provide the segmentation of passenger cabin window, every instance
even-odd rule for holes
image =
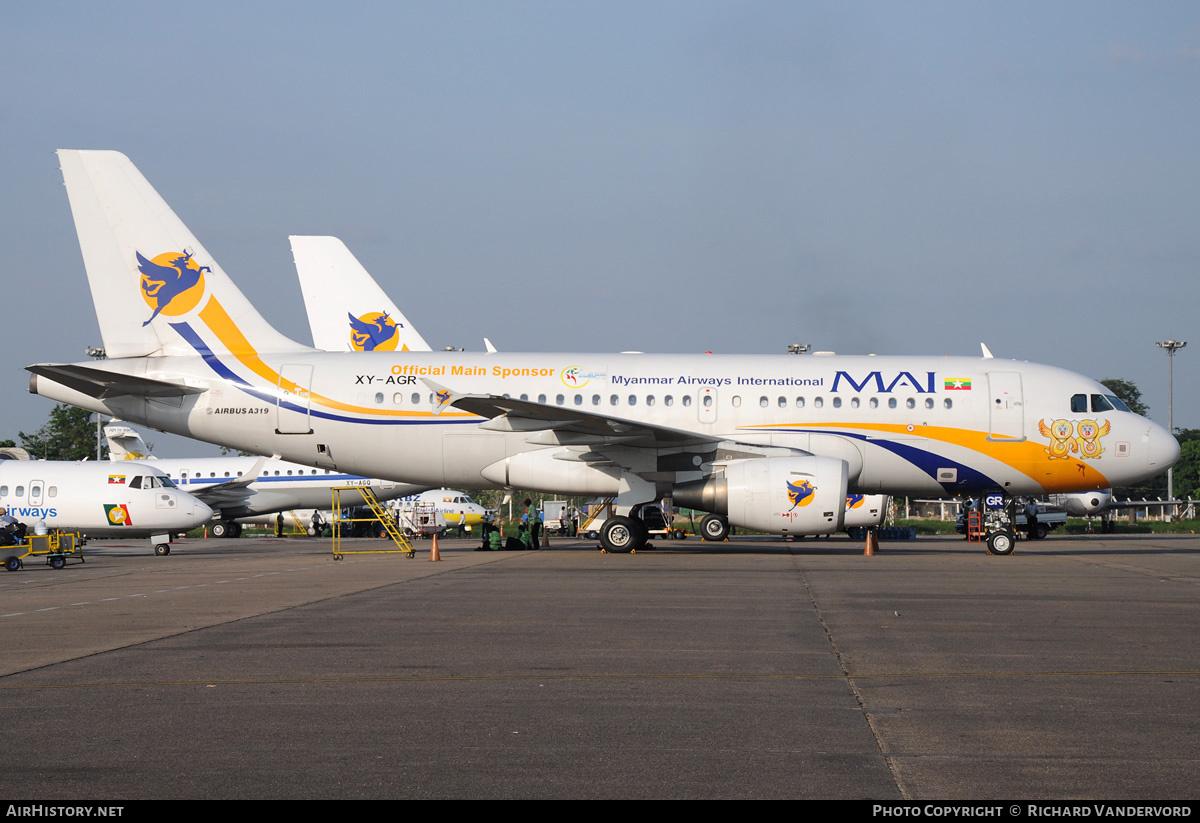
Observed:
[[[57,496],[57,486],[51,486],[47,488],[47,493],[49,497],[53,498]]]
[[[740,407],[741,403],[741,396],[733,396],[731,402],[733,407]]]
[[[23,485],[19,485],[15,487],[14,494],[17,497],[24,497],[25,489]]]
[[[685,395],[682,399],[682,406],[689,407],[692,403],[692,399],[691,395]]]
[[[6,497],[9,492],[9,487],[6,485],[0,485],[0,497]]]
[[[35,497],[40,496],[41,492],[41,486],[32,486],[30,490],[30,494]]]
[[[834,397],[832,403],[835,408],[840,408],[842,404],[842,399],[839,395],[839,397]]]
[[[815,397],[813,403],[815,408],[823,408],[823,397]]]

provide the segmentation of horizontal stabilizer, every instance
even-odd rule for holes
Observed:
[[[73,364],[37,364],[26,367],[28,371],[51,380],[69,388],[99,400],[120,396],[129,395],[159,398],[176,398],[203,393],[206,389],[131,375],[124,374]]]

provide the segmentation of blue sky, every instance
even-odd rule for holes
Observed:
[[[984,340],[995,354],[1136,381],[1157,420],[1166,423],[1166,358],[1153,343],[1171,337],[1193,341],[1175,359],[1175,424],[1200,428],[1200,340],[1194,340],[1200,257],[1200,7],[1193,3],[739,3],[694,1],[645,3],[18,3],[0,3],[0,265],[7,308],[0,438],[40,427],[51,404],[26,393],[28,362],[83,360],[83,347],[100,341],[54,149],[113,148],[127,153],[269,320],[296,339],[309,340],[287,241],[288,234],[340,235],[433,345],[480,349],[485,335],[505,350],[782,352],[793,340],[842,353],[975,355]],[[214,449],[152,434],[161,449],[201,455]]]

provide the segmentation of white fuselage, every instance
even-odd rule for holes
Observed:
[[[211,517],[212,509],[186,492],[174,487],[162,472],[142,464],[137,465],[85,462],[2,460],[0,464],[0,506],[7,508],[9,514],[29,527],[31,534],[36,521],[43,521],[51,529],[82,532],[88,536],[140,537],[186,531],[201,525]]]
[[[1096,381],[1058,368],[991,358],[591,354],[335,353],[303,351],[283,355],[233,354],[115,359],[87,365],[204,390],[171,400],[123,395],[100,401],[39,375],[30,388],[39,394],[173,432],[247,451],[279,454],[290,461],[417,484],[487,489],[506,485],[561,493],[616,494],[623,470],[647,477],[661,489],[702,478],[722,450],[638,439],[637,424],[744,444],[795,449],[846,461],[850,490],[865,493],[944,495],[999,489],[1013,495],[1082,491],[1132,483],[1164,471],[1178,457],[1178,444],[1164,428],[1131,412],[1112,409],[1072,411],[1073,403],[1109,393]],[[434,393],[441,386],[458,395],[503,395],[541,405],[550,415],[610,420],[613,438],[605,447],[606,462],[589,463],[589,448],[547,426],[493,421],[442,404]],[[620,445],[622,420],[635,428],[627,449]]]
[[[305,509],[329,510],[333,488],[369,488],[379,500],[384,501],[412,494],[423,487],[364,477],[335,470],[276,460],[265,460],[258,471],[257,478],[247,486],[245,493],[232,494],[224,500],[216,487],[236,480],[255,468],[261,459],[254,457],[228,457],[155,459],[151,465],[167,474],[180,488],[207,497],[209,504],[219,518],[229,520],[278,512]],[[122,461],[111,465],[126,465],[131,461]]]

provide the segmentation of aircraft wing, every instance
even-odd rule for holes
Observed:
[[[434,390],[440,402],[435,414],[451,406],[489,419],[481,428],[494,431],[515,432],[546,432],[548,436],[541,440],[529,438],[534,443],[573,445],[623,445],[648,448],[681,448],[705,446],[710,450],[727,439],[641,422],[618,419],[577,407],[554,406],[497,395],[473,394],[458,394],[425,378],[424,383]]]
[[[129,395],[161,398],[180,397],[202,393],[207,390],[134,375],[130,375],[74,364],[35,364],[26,367],[28,371],[47,378],[74,390],[100,400],[118,396]]]
[[[262,468],[269,459],[281,459],[277,455],[272,458],[262,457],[248,470],[236,479],[202,488],[185,487],[188,492],[215,510],[238,509],[245,508],[247,501],[256,493],[248,487],[259,478]]]

